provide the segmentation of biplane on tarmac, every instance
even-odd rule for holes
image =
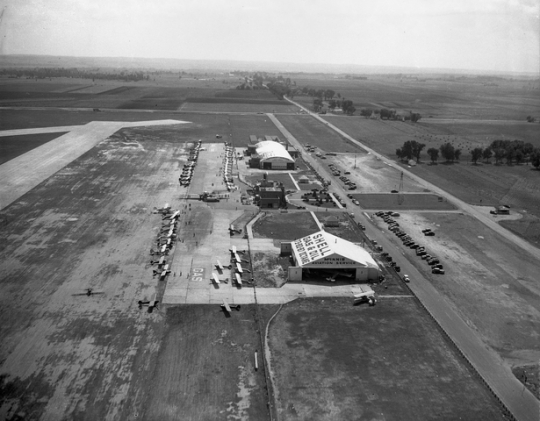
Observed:
[[[89,296],[101,294],[104,294],[104,291],[100,290],[96,290],[91,287],[89,287],[80,292],[72,294],[74,296],[80,296],[84,295]]]
[[[139,299],[138,304],[140,310],[143,306],[148,306],[148,312],[151,313],[155,307],[157,310],[159,301],[157,300],[156,299],[156,294],[154,294],[151,300],[140,300]]]

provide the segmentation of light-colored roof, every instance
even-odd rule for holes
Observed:
[[[378,268],[378,265],[368,252],[360,246],[331,234],[325,231],[320,231],[292,242],[292,249],[296,261],[299,266],[304,266],[314,264],[324,264],[330,266],[334,264],[336,268],[346,268],[346,265]]]
[[[280,158],[285,159],[291,162],[295,162],[291,156],[288,152],[283,145],[273,141],[260,141],[256,146],[256,151],[257,155],[259,155],[261,160],[265,160],[273,158]]]

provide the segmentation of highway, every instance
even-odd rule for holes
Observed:
[[[400,247],[391,242],[386,232],[380,230],[370,222],[368,218],[346,197],[346,193],[339,185],[333,184],[329,187],[331,192],[336,192],[347,201],[347,208],[355,212],[357,220],[366,219],[366,233],[370,239],[375,239],[396,260],[398,260],[403,272],[408,274],[411,278],[410,288],[458,348],[473,366],[495,394],[518,421],[538,421],[540,417],[540,404],[533,394],[521,384],[497,353],[482,342],[474,330],[462,319],[453,305],[443,296],[432,285],[405,257]],[[495,226],[497,232],[508,232],[464,202],[397,165],[391,162],[384,156],[374,151],[323,119],[319,115],[312,113],[296,102],[286,99],[302,109],[321,122],[398,170],[402,171],[421,184],[455,204],[464,212],[476,217],[490,227]],[[268,113],[269,117],[292,145],[299,150],[304,151],[303,156],[319,173],[324,178],[333,179],[326,168],[316,159],[304,150],[303,146],[294,137],[279,121],[274,115]],[[525,242],[512,234],[523,247]],[[540,250],[536,251],[540,259]],[[532,247],[528,245],[528,252]]]

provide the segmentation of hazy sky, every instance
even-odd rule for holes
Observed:
[[[540,0],[185,0],[0,0],[4,13],[0,28],[1,52],[5,54],[27,54],[204,59],[217,59],[305,63],[358,64],[482,70],[540,72]]]

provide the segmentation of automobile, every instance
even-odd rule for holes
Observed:
[[[432,256],[429,254],[424,254],[426,255],[422,255],[421,258],[424,260],[430,259]]]
[[[356,185],[352,184],[353,185],[349,185],[348,189],[350,190],[354,190],[356,189]]]
[[[351,174],[350,171],[345,171],[344,174],[347,175]]]
[[[350,212],[349,215],[351,218],[355,218],[355,214],[352,212]]]
[[[418,250],[416,254],[419,256],[424,256],[428,253],[424,251],[419,251],[418,253]]]
[[[394,266],[394,268],[396,272],[400,272],[401,269],[400,266],[396,266],[398,265]]]
[[[427,232],[423,235],[428,236],[435,236],[435,233],[431,231]]]
[[[434,268],[443,269],[443,265],[439,263],[440,264],[436,264],[431,267]]]
[[[218,134],[216,134],[216,138],[222,138],[222,136]]]
[[[410,279],[408,275],[406,274],[403,275],[403,280],[407,283],[411,282],[410,281]]]
[[[433,268],[432,271],[432,273],[437,274],[445,274],[445,273],[444,269],[437,268]]]
[[[366,228],[363,224],[359,224],[359,227],[363,230],[367,229]]]
[[[415,243],[411,244],[409,247],[412,249],[417,249],[418,247],[419,246]]]
[[[352,201],[355,205],[359,206],[360,204],[358,200],[354,199]]]
[[[429,229],[424,229],[423,228],[422,233],[430,232],[432,230],[428,228]]]
[[[353,198],[352,194],[347,194],[347,196],[349,199],[353,199]]]
[[[382,211],[379,211],[375,213],[375,215],[380,217],[381,215],[382,217],[383,213]]]
[[[391,189],[391,193],[398,193],[398,190],[394,190],[396,189],[392,190]]]
[[[413,242],[412,240],[407,240],[409,241],[405,241],[403,244],[406,246],[408,246],[414,243]]]
[[[392,212],[391,215],[391,216],[395,217],[399,217],[400,215],[400,214],[396,212]]]

